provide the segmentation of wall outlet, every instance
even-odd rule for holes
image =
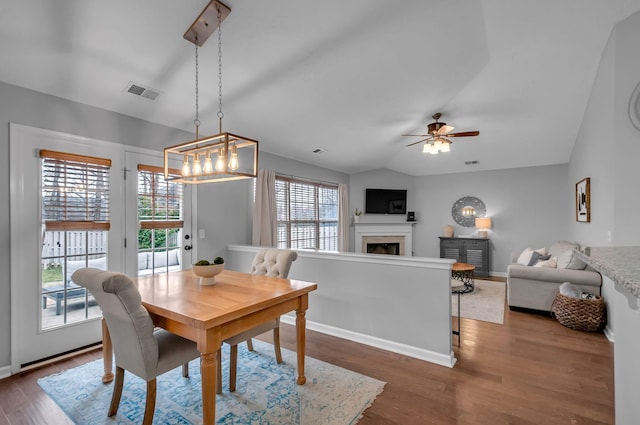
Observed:
[[[199,237],[199,239],[204,239],[206,238],[206,234],[205,229],[199,229],[198,235]]]

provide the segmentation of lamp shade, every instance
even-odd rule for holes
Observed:
[[[491,218],[489,217],[479,217],[475,219],[475,227],[479,229],[490,229],[492,226]]]

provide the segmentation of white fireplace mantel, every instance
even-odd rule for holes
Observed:
[[[363,237],[391,237],[396,236],[403,240],[404,246],[402,250],[405,256],[412,256],[412,235],[414,222],[366,222],[362,223],[354,223],[355,229],[355,253],[366,252],[366,246],[363,247]]]

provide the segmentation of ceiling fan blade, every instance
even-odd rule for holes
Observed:
[[[436,131],[436,135],[445,135],[449,133],[454,130],[455,127],[447,125],[443,125]]]
[[[426,137],[431,135],[428,134],[402,134],[402,136],[409,136],[422,137]]]
[[[417,144],[422,143],[430,139],[427,138],[425,139],[424,139],[411,143],[405,146],[408,147],[413,146]]]
[[[447,134],[447,137],[464,137],[477,136],[481,133],[478,131],[470,131],[466,132],[462,132]]]

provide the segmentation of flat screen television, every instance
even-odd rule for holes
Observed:
[[[365,213],[370,214],[406,214],[406,206],[407,190],[385,189],[368,189],[367,187],[365,195]]]

